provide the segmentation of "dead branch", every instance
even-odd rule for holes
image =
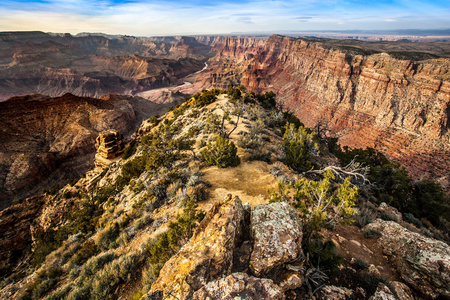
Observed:
[[[360,187],[371,184],[368,178],[369,167],[363,166],[354,159],[345,167],[340,167],[331,165],[319,170],[310,170],[302,173],[301,175],[305,176],[313,174],[319,175],[323,175],[326,171],[330,170],[335,177],[337,181],[342,182],[349,176],[352,180],[352,184]]]

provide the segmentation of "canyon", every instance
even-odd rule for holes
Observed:
[[[399,162],[416,178],[431,178],[439,181],[448,189],[450,177],[450,60],[445,57],[438,57],[449,47],[443,42],[434,48],[421,44],[414,52],[412,43],[375,43],[359,42],[355,45],[345,41],[330,41],[325,39],[293,38],[274,35],[267,40],[230,38],[217,41],[212,46],[217,55],[208,62],[211,66],[209,75],[199,79],[205,87],[226,87],[229,83],[242,84],[252,91],[259,92],[274,91],[277,95],[277,101],[285,109],[294,113],[307,126],[313,129],[319,125],[327,127],[329,136],[337,137],[342,146],[366,148],[371,147],[385,153],[389,158]]]
[[[67,172],[53,172],[58,169],[73,170],[72,177],[80,176],[89,166],[93,166],[94,141],[100,130],[113,129],[129,136],[144,118],[159,113],[172,102],[182,100],[205,88],[227,88],[230,84],[246,86],[248,91],[260,92],[275,91],[280,107],[295,114],[307,126],[313,129],[325,126],[328,137],[337,137],[341,146],[375,148],[403,165],[415,179],[430,178],[437,180],[448,190],[450,183],[450,91],[449,54],[450,42],[411,43],[407,42],[378,42],[347,41],[313,38],[294,38],[274,35],[269,38],[211,36],[138,38],[127,36],[114,36],[82,34],[78,36],[49,34],[41,32],[0,33],[0,99],[27,94],[32,96],[15,97],[1,103],[1,120],[2,126],[0,188],[2,195],[2,208],[21,198],[38,194],[41,190],[70,177]],[[98,99],[82,98],[113,94],[128,94],[128,96],[111,95]],[[35,94],[44,94],[57,99]]]
[[[156,40],[130,37],[126,36],[114,39],[109,39],[102,36],[90,36],[74,37],[70,35],[56,36],[40,32],[30,33],[0,33],[0,101],[14,96],[39,93],[51,96],[61,96],[66,93],[71,93],[79,96],[98,97],[104,94],[114,93],[131,95],[142,91],[180,83],[183,77],[201,69],[209,54],[209,47],[198,42],[194,38],[184,37],[177,39]]]

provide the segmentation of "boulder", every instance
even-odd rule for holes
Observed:
[[[428,298],[434,299],[440,295],[450,297],[450,247],[446,244],[440,241],[426,237],[414,232],[409,231],[400,225],[394,222],[377,219],[374,223],[367,225],[363,230],[374,230],[380,232],[381,236],[379,242],[383,248],[383,252],[391,257],[402,278],[405,282]]]
[[[229,275],[231,272],[233,257],[233,251],[236,247],[242,233],[243,209],[242,203],[240,199],[236,197],[232,200],[229,194],[225,200],[215,203],[197,229],[190,241],[175,255],[170,258],[165,264],[161,270],[158,278],[153,284],[150,291],[150,297],[154,295],[162,295],[166,297],[170,294],[180,299],[185,299],[212,280]]]
[[[409,287],[405,284],[401,282],[395,281],[394,281],[390,283],[390,285],[395,293],[398,299],[399,300],[415,300],[415,298],[412,293]]]
[[[283,277],[284,277],[282,281],[278,284],[284,292],[290,290],[299,288],[303,285],[305,281],[305,277],[299,272],[285,272]]]
[[[299,257],[303,255],[301,246],[302,238],[302,225],[296,210],[286,202],[278,202],[276,203],[256,205],[251,214],[251,234],[253,242],[253,251],[250,258],[250,270],[257,276],[266,273],[276,267]]]
[[[274,284],[272,280],[263,278],[258,278],[242,273],[233,273],[227,277],[210,282],[194,293],[193,298],[195,300],[221,300],[244,299],[248,300],[271,299],[275,300],[280,299],[285,299],[285,295],[280,287]]]
[[[387,203],[383,202],[379,205],[378,210],[383,213],[384,213],[386,217],[391,219],[392,220],[397,222],[401,222],[402,220],[402,214],[395,208],[386,204]]]
[[[374,295],[369,298],[369,300],[397,300],[396,296],[392,292],[387,286],[382,283],[379,283],[379,284],[376,291]]]

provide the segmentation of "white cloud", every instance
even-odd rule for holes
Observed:
[[[116,4],[111,1],[65,0],[51,0],[47,3],[38,3],[21,5],[9,0],[0,4],[0,29],[5,31],[10,30],[35,30],[77,33],[86,31],[138,35],[170,35],[203,33],[210,34],[250,31],[305,30],[362,29],[384,29],[388,26],[406,27],[411,26],[411,20],[403,17],[411,15],[417,19],[414,25],[420,24],[424,27],[445,26],[450,27],[450,21],[445,15],[437,17],[429,12],[431,16],[422,16],[406,11],[388,11],[374,8],[369,11],[354,9],[351,1],[335,0],[324,1],[314,0],[294,0],[282,1],[256,0],[245,3],[220,3],[198,6],[180,2],[135,2]]]

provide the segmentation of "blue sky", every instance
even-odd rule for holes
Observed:
[[[140,36],[192,34],[225,34],[233,32],[250,32],[265,31],[270,32],[332,30],[379,30],[402,29],[450,29],[450,0],[425,1],[421,0],[374,0],[370,1],[356,0],[238,0],[224,1],[220,0],[208,1],[197,0],[191,1],[172,0],[158,1],[130,0],[104,0],[100,1],[84,0],[32,0],[26,1],[0,0],[0,31],[31,30],[39,30],[47,32],[68,32],[74,34],[81,32],[101,32],[113,34],[126,34]]]

